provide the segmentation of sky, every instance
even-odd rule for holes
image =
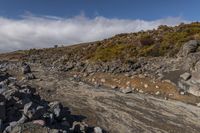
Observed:
[[[51,47],[56,44],[61,45],[67,45],[104,39],[120,33],[136,32],[142,30],[147,30],[156,28],[160,25],[168,25],[172,26],[177,25],[182,22],[188,23],[194,21],[198,21],[200,18],[199,11],[200,0],[0,0],[0,52],[4,52],[23,49],[36,48]]]

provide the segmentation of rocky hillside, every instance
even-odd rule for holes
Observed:
[[[1,70],[16,78],[16,83],[19,84],[17,90],[20,91],[25,89],[21,83],[27,84],[34,87],[40,95],[39,96],[49,101],[59,101],[59,108],[63,104],[71,109],[74,114],[85,116],[85,119],[69,121],[67,120],[55,120],[56,125],[62,126],[62,122],[70,124],[65,129],[66,131],[75,132],[73,127],[74,123],[79,123],[79,127],[84,127],[84,132],[91,132],[100,133],[104,130],[111,133],[136,132],[159,132],[168,133],[187,132],[195,133],[199,131],[200,91],[200,25],[199,22],[188,24],[181,24],[175,27],[161,26],[157,30],[143,31],[137,33],[121,34],[105,40],[94,42],[63,47],[59,47],[44,49],[34,49],[1,54],[0,57],[0,66]],[[12,125],[7,124],[14,121],[14,127],[18,127],[19,118],[26,113],[18,109],[19,115],[16,119],[9,120],[8,114],[3,120],[3,130],[11,129]],[[35,118],[27,120],[28,123],[45,123],[49,123],[49,120],[43,120],[43,115],[47,113],[56,115],[52,110],[49,102],[44,107],[46,111],[39,117],[42,122]],[[46,124],[45,129],[54,128],[54,125]],[[8,101],[4,110],[9,110],[10,106]],[[34,98],[27,103],[36,101],[41,99]],[[26,111],[26,104],[19,108]],[[90,126],[83,126],[83,122],[87,122]],[[1,79],[3,84],[6,79],[9,81],[9,76],[5,79]],[[5,101],[7,96],[3,93]],[[19,101],[14,101],[13,106]],[[30,92],[32,96],[38,96]],[[63,130],[60,126],[57,130]],[[32,73],[28,70],[32,68]],[[77,129],[79,133],[81,128]],[[21,66],[24,73],[21,71]]]

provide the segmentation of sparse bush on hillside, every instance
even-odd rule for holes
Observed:
[[[151,37],[153,36],[151,36],[146,33],[147,34],[142,34],[139,39],[141,45],[144,46],[148,46],[153,44],[154,42],[153,38]]]

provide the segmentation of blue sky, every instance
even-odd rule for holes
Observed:
[[[195,21],[200,19],[200,17],[198,14],[200,11],[199,4],[200,6],[200,0],[0,0],[0,15],[11,18],[17,18],[26,13],[31,13],[37,15],[44,15],[64,17],[71,17],[79,14],[83,11],[87,17],[103,16],[107,18],[135,19],[152,20],[163,18],[171,16],[171,17],[175,17],[180,16],[185,19]]]
[[[200,18],[199,11],[200,0],[0,0],[0,52],[10,51],[23,49],[36,48],[51,47],[56,44],[61,45],[68,45],[105,39],[120,33],[124,33],[137,32],[143,30],[148,30],[155,29],[160,25],[165,25],[174,26],[180,24],[181,22],[188,23],[192,21],[198,21]]]

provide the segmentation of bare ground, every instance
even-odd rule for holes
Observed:
[[[28,83],[37,87],[39,92],[45,99],[50,100],[57,100],[61,101],[64,105],[70,108],[73,114],[82,116],[83,120],[92,126],[99,126],[112,133],[198,133],[200,130],[200,108],[182,102],[171,100],[166,100],[154,97],[150,95],[146,94],[133,93],[127,94],[120,93],[119,91],[104,87],[95,88],[94,86],[89,84],[72,80],[71,76],[66,73],[55,72],[53,71],[49,71],[44,68],[40,66],[32,66],[34,73],[38,79],[30,81]]]

